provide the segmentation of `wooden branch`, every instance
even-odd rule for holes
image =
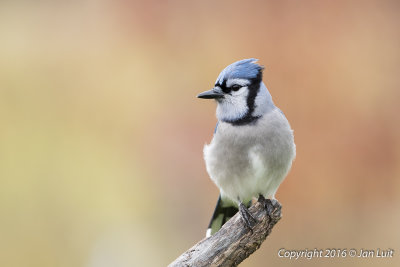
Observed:
[[[238,213],[230,220],[216,233],[208,238],[202,240],[185,252],[169,265],[169,267],[182,266],[236,266],[258,249],[262,243],[270,233],[273,227],[281,219],[281,206],[278,201],[273,204],[267,201],[267,212],[262,203],[258,202],[249,209],[250,213],[257,219],[257,223],[253,227],[253,233],[246,227],[239,213]]]

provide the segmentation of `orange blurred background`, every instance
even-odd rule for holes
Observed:
[[[130,266],[165,266],[203,237],[218,196],[218,190],[208,177],[202,157],[202,146],[211,139],[216,121],[214,102],[196,99],[197,94],[212,87],[220,71],[231,62],[255,56],[265,66],[264,79],[276,103],[284,112],[294,128],[297,154],[292,170],[276,195],[283,206],[283,218],[259,250],[240,266],[373,266],[400,266],[400,180],[400,78],[400,5],[398,1],[202,1],[157,1],[135,2],[103,0],[62,2],[1,1],[0,9],[0,266],[83,266],[87,267]],[[394,259],[282,259],[276,254],[280,248],[293,249],[336,248],[395,249]]]

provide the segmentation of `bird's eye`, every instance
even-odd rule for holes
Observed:
[[[232,92],[233,91],[238,91],[241,87],[242,89],[242,86],[237,84],[236,84],[232,86],[231,87]]]

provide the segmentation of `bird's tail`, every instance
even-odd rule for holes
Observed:
[[[238,212],[238,208],[234,206],[233,207],[233,203],[226,203],[221,199],[221,195],[220,195],[217,202],[213,215],[210,222],[206,233],[206,237],[210,236],[216,232],[232,217]]]

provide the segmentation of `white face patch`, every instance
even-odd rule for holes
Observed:
[[[246,99],[248,94],[245,93],[248,92],[248,86],[250,83],[250,81],[246,79],[241,79],[237,78],[235,79],[228,79],[227,83],[226,81],[226,86],[229,88],[236,85],[243,86],[238,90],[237,91],[231,90],[230,94],[233,96],[239,96],[243,94],[246,94]]]
[[[235,85],[243,86],[239,90],[235,91],[231,90],[229,93],[225,93],[222,99],[218,100],[217,113],[217,119],[224,121],[233,121],[238,120],[246,116],[249,111],[247,100],[249,93],[249,89],[248,87],[250,83],[247,79],[229,79],[226,83],[226,87],[230,88]],[[259,90],[255,99],[254,110],[251,115],[256,116],[261,116],[265,114],[274,108],[274,105],[271,96],[268,91],[263,82],[261,82]],[[216,86],[215,89],[220,92],[223,93],[220,87]]]
[[[231,95],[234,97],[238,97],[244,94],[246,94],[246,98],[247,98],[248,92],[248,88],[247,86],[243,86],[245,87],[241,87],[238,91],[231,91]]]
[[[247,103],[247,97],[249,93],[249,90],[247,86],[245,86],[236,91],[232,91],[231,94],[225,94],[224,98],[218,101],[217,112],[217,119],[224,121],[234,121],[243,118],[248,113],[249,109]]]

